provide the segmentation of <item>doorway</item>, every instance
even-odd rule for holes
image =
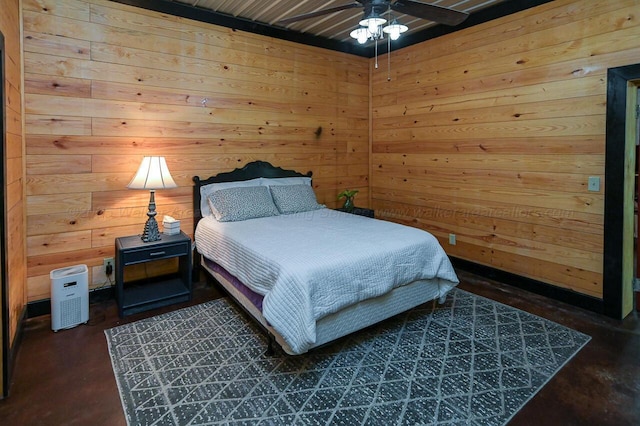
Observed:
[[[608,69],[607,76],[606,149],[605,168],[604,249],[603,282],[603,314],[620,319],[626,317],[633,309],[634,255],[634,207],[636,148],[637,132],[636,121],[636,106],[638,102],[638,86],[640,86],[640,64]]]

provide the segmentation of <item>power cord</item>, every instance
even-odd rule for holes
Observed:
[[[114,286],[114,284],[112,280],[111,279],[111,273],[107,273],[107,281],[106,281],[101,285],[92,289],[91,292],[93,292],[104,289],[105,288]],[[109,267],[108,265],[107,270]]]
[[[105,321],[106,317],[105,311],[107,302],[110,299],[107,297],[102,297],[93,301],[92,306],[93,314],[87,323],[87,325],[94,326],[99,324]],[[113,287],[114,284],[111,278],[113,271],[113,267],[111,264],[107,264],[105,268],[105,273],[107,280],[101,285],[92,289],[91,291],[92,293],[103,289]]]

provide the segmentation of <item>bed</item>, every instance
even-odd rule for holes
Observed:
[[[273,166],[267,162],[255,161],[233,171],[218,174],[203,180],[194,176],[194,234],[196,254],[194,264],[196,275],[202,269],[222,287],[268,333],[270,348],[274,339],[287,354],[297,355],[333,341],[424,303],[437,300],[443,302],[448,292],[457,285],[458,279],[447,256],[435,237],[425,231],[391,222],[351,214],[327,208],[317,203],[311,182],[312,172],[302,173]]]

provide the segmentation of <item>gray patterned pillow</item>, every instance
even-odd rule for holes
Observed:
[[[214,183],[206,185],[200,187],[201,203],[201,207],[200,205],[202,216],[212,215],[212,213],[210,210],[208,199],[212,193],[222,189],[226,189],[234,187],[238,187],[257,186],[261,185],[262,178],[256,178],[250,180]]]
[[[210,208],[215,218],[221,222],[226,222],[239,221],[261,217],[274,216],[279,214],[278,210],[274,204],[270,194],[268,188],[264,186],[253,186],[249,187],[236,187],[219,190],[211,194],[208,199]]]
[[[284,214],[304,212],[324,208],[325,206],[317,203],[316,197],[312,187],[305,184],[297,185],[269,186],[275,204],[280,212]]]

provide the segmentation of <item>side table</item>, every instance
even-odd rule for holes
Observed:
[[[342,208],[338,208],[335,210],[362,216],[371,217],[369,218],[374,218],[374,210],[372,209],[358,207],[354,207],[351,211],[347,211],[346,209]]]
[[[162,239],[154,242],[143,242],[139,235],[116,238],[115,243],[115,265],[116,295],[119,317],[175,303],[191,300],[191,279],[192,259],[191,240],[183,231],[176,235],[168,235],[162,234]],[[124,282],[124,270],[126,266],[178,257],[179,273],[130,282]]]

